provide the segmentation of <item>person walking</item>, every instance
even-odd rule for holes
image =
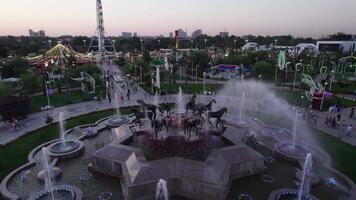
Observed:
[[[354,107],[352,108],[351,109],[350,113],[349,118],[352,119],[354,115]]]

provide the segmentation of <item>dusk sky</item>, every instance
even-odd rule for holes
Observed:
[[[200,28],[205,33],[215,35],[225,30],[235,35],[255,34],[266,35],[291,34],[295,36],[305,36],[320,37],[331,33],[342,32],[356,34],[356,0],[176,0],[102,0],[104,11],[104,22],[107,34],[117,36],[123,31],[136,32],[140,35],[167,35],[177,28],[187,29],[189,35],[194,30]],[[45,30],[47,35],[56,36],[67,34],[76,35],[93,35],[96,25],[95,0],[0,0],[0,35],[28,35],[28,28]]]

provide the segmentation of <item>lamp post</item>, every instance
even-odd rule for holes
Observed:
[[[207,49],[207,39],[204,39],[205,45],[205,49]]]
[[[49,46],[51,49],[52,45],[51,47],[52,40],[48,40]]]
[[[193,39],[190,40],[191,44],[191,50],[193,47]]]
[[[160,39],[158,39],[158,51],[160,48]]]
[[[196,71],[195,69],[196,73],[196,84],[198,84],[198,78],[197,73],[198,75],[197,70],[197,69],[199,65],[196,65]]]
[[[258,77],[261,82],[262,80],[262,74],[259,74]]]
[[[206,72],[203,72],[203,94],[205,94],[206,88],[205,90],[205,85],[206,83],[205,82]]]
[[[144,41],[141,37],[140,39],[141,51],[141,55],[143,55],[143,41]]]
[[[285,72],[285,84],[287,82],[288,70],[288,66],[292,63],[290,62],[286,62],[285,67],[286,71]]]
[[[236,49],[236,41],[238,40],[234,39],[234,49]]]
[[[293,85],[292,91],[293,91],[295,87],[296,77],[299,65],[300,66],[302,66],[302,63],[297,63],[295,66],[295,71]]]
[[[279,40],[275,39],[274,42],[274,47],[278,46],[277,45],[277,41]]]

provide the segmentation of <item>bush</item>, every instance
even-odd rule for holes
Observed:
[[[7,96],[12,94],[12,87],[8,84],[3,83],[3,84],[0,85],[0,96]]]
[[[22,91],[23,91],[25,95],[33,94],[41,90],[41,78],[37,75],[33,73],[27,73],[21,75],[21,79]]]
[[[262,78],[265,79],[270,80],[274,78],[275,68],[271,63],[263,61],[260,61],[256,63],[254,67],[253,67],[251,72],[254,77],[259,77],[257,76],[262,75]]]

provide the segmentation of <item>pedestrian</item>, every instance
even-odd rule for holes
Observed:
[[[334,116],[332,119],[331,128],[336,128],[336,118]]]
[[[130,99],[130,89],[128,89],[127,92],[127,98],[129,102]]]
[[[325,122],[324,122],[327,127],[329,124],[329,117],[328,115],[325,119]]]
[[[352,131],[352,127],[353,128],[351,124],[349,124],[346,129],[346,135],[344,136],[348,136],[351,135]]]
[[[352,108],[351,109],[350,113],[349,118],[352,119],[354,115],[354,107]]]

